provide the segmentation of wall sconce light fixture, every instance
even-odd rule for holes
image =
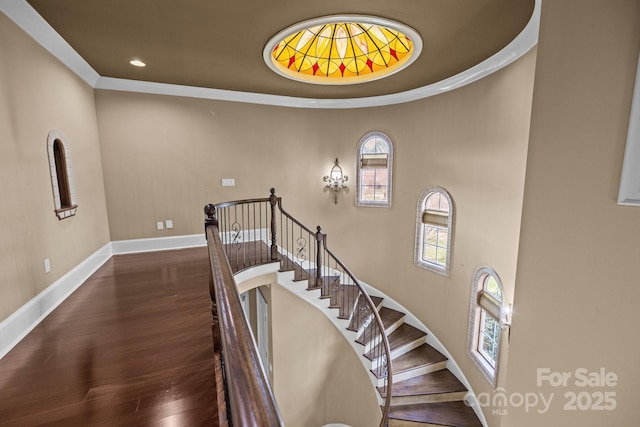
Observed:
[[[331,170],[329,175],[323,177],[323,181],[327,183],[325,186],[323,191],[331,191],[333,195],[334,199],[334,204],[337,204],[338,193],[344,189],[348,192],[348,188],[345,184],[346,181],[348,181],[348,177],[344,175],[337,158],[336,159],[334,165]]]
[[[501,330],[507,332],[507,341],[510,342],[511,330],[511,326],[513,310],[513,306],[510,304],[507,306],[502,307],[500,318],[501,326]]]
[[[510,303],[509,305],[502,307],[501,314],[501,318],[500,320],[503,325],[509,327],[511,326],[513,307]]]

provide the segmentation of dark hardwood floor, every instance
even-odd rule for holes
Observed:
[[[0,361],[0,426],[216,426],[217,419],[208,287],[208,256],[206,247],[173,251],[114,256]]]

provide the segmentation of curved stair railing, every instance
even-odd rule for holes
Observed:
[[[212,326],[214,338],[214,349],[220,360],[220,383],[224,385],[217,398],[224,398],[226,406],[218,405],[221,420],[225,415],[231,419],[228,425],[257,426],[283,425],[275,401],[243,313],[233,274],[244,269],[271,262],[280,262],[280,271],[293,271],[295,281],[308,281],[307,289],[320,291],[320,297],[329,300],[329,307],[337,310],[337,317],[348,321],[348,329],[357,333],[368,344],[365,350],[372,361],[372,373],[377,379],[382,411],[380,427],[387,426],[391,403],[392,372],[390,347],[383,322],[372,299],[350,270],[327,247],[327,237],[319,225],[314,233],[282,208],[282,201],[271,188],[269,198],[240,200],[205,206],[205,226],[211,264],[210,290],[212,301]],[[270,418],[256,419],[254,414]]]

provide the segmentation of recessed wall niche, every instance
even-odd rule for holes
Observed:
[[[47,147],[53,196],[56,216],[61,220],[75,215],[77,211],[76,195],[73,177],[71,157],[71,153],[68,142],[66,138],[61,131],[54,129],[49,132],[47,140]]]

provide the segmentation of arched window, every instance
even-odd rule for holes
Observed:
[[[357,180],[357,185],[356,206],[387,207],[391,207],[392,195],[392,167],[393,147],[391,141],[388,136],[380,132],[371,132],[362,137],[358,145]]]
[[[447,191],[439,187],[432,187],[422,193],[418,201],[416,227],[416,241],[414,263],[418,266],[448,276],[450,263],[453,209],[451,198]]]
[[[499,361],[501,334],[503,323],[506,315],[503,302],[503,288],[499,277],[495,271],[489,267],[482,267],[476,271],[473,279],[470,308],[468,340],[468,353],[474,362],[484,375],[495,387],[497,382],[497,374]]]
[[[77,208],[75,200],[75,191],[71,166],[71,157],[70,150],[65,145],[65,138],[59,130],[53,130],[49,132],[47,144],[53,196],[54,200],[55,212],[58,218],[63,219],[75,215]]]
[[[71,198],[69,190],[69,186],[64,146],[60,140],[55,139],[53,146],[57,181],[58,185],[61,208],[66,208],[71,206]]]

